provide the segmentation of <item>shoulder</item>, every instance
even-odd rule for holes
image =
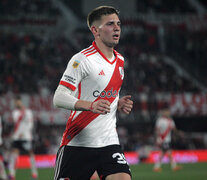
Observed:
[[[72,57],[69,62],[70,63],[74,63],[74,62],[78,64],[76,65],[78,65],[84,61],[86,60],[86,59],[81,52],[79,52],[74,55]]]
[[[16,109],[14,109],[12,112],[13,115],[16,115],[20,112]]]
[[[74,55],[73,55],[71,59],[69,59],[67,66],[67,68],[65,69],[71,70],[71,69],[75,70],[79,69],[79,67],[83,65],[86,60],[86,59],[81,53],[80,51],[79,53],[77,53]]]
[[[80,53],[86,58],[88,58],[94,55],[98,52],[96,48],[92,45],[87,48],[83,49]]]
[[[172,124],[175,124],[174,118],[173,120],[172,118],[170,119]]]
[[[168,121],[168,119],[164,117],[160,117],[160,121],[163,122]]]
[[[15,110],[12,111],[12,118],[15,119],[18,117],[19,113],[19,111],[15,109]]]
[[[157,119],[157,123],[160,124],[166,121],[166,119],[162,117],[160,117]]]
[[[26,108],[25,111],[29,113],[32,113],[32,110],[28,108]]]
[[[28,116],[32,116],[33,114],[32,110],[28,108],[26,109],[25,110],[25,115]]]
[[[124,61],[124,58],[118,51],[114,50],[115,53],[117,57],[123,61]]]
[[[90,58],[88,57],[92,57],[90,56],[96,53],[96,52],[95,48],[93,46],[89,46],[89,47],[84,49],[77,53],[70,59],[69,63],[72,64],[73,67],[75,68],[82,64],[88,63],[87,62]]]

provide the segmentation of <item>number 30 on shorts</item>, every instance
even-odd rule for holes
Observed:
[[[111,156],[115,159],[117,159],[117,163],[122,164],[128,164],[125,157],[123,153],[115,153]]]

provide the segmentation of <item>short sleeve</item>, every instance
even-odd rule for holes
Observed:
[[[28,109],[28,110],[27,114],[28,112],[27,116],[28,114],[28,119],[29,121],[33,121],[33,115],[32,111]]]
[[[69,88],[74,91],[75,91],[81,81],[86,75],[87,74],[85,65],[85,63],[86,65],[84,56],[79,53],[75,55],[74,55],[69,62],[65,71],[66,72],[64,72],[59,84],[63,85]]]
[[[171,121],[172,128],[175,128],[176,126],[174,120]]]
[[[17,113],[15,109],[12,113],[12,118],[13,122],[15,122],[16,124],[17,118]]]
[[[161,122],[159,117],[156,121],[155,126],[157,128],[161,127],[160,126],[160,122]]]

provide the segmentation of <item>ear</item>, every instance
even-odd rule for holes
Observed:
[[[99,29],[95,26],[93,24],[93,27],[92,25],[90,29],[94,36],[95,37],[99,36]]]

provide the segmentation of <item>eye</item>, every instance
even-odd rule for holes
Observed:
[[[112,25],[114,23],[112,22],[108,22],[107,25]]]

